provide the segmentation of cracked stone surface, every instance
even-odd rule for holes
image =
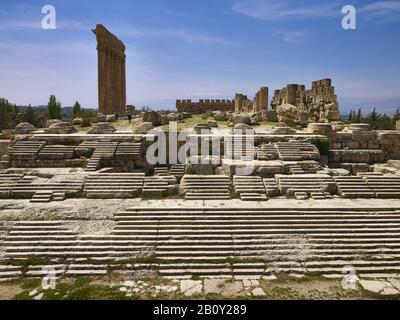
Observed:
[[[373,293],[384,295],[395,295],[400,293],[398,289],[393,285],[392,281],[374,280],[360,280],[360,282],[359,282],[363,289]],[[397,286],[397,284],[399,283],[395,282]]]
[[[258,287],[252,290],[253,297],[254,296],[264,296],[266,295],[264,291],[261,287]]]
[[[180,283],[180,291],[186,296],[190,296],[203,293],[202,292],[202,290],[203,286],[202,281],[188,280],[182,280]]]
[[[205,279],[204,282],[204,288],[205,294],[219,294],[223,291],[223,287],[225,283],[225,280],[221,279]]]

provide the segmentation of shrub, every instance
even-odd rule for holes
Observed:
[[[310,142],[316,146],[320,153],[320,154],[325,156],[329,154],[330,147],[330,143],[328,139],[314,138]]]

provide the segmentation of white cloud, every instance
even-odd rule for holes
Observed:
[[[0,30],[9,30],[14,31],[12,30],[31,29],[42,29],[42,24],[41,26],[42,21],[40,17],[37,19],[9,19],[0,21]],[[70,20],[62,20],[58,19],[56,23],[57,29],[64,30],[74,31],[75,30],[90,30],[89,27],[83,25],[80,21]]]
[[[184,29],[173,29],[167,30],[156,29],[150,30],[148,29],[144,30],[140,30],[135,28],[131,28],[127,31],[122,32],[127,35],[141,37],[148,37],[165,38],[167,37],[180,39],[188,43],[212,43],[221,45],[234,46],[237,44],[222,37],[218,37],[196,32],[190,30]]]
[[[340,6],[335,3],[331,3],[320,5],[314,4],[309,1],[302,1],[300,5],[300,1],[286,0],[275,1],[273,0],[244,0],[235,4],[232,9],[237,12],[243,15],[259,19],[272,21],[292,19],[301,19],[315,17],[323,17],[340,16]]]
[[[306,33],[305,31],[295,31],[289,32],[285,31],[281,31],[277,33],[281,35],[282,35],[285,42],[297,44],[303,43],[307,34]]]
[[[365,5],[358,10],[363,14],[366,19],[371,20],[376,20],[379,22],[388,22],[398,20],[400,19],[400,1],[379,1],[375,2]]]
[[[387,11],[394,10],[400,10],[400,1],[378,1],[380,2],[376,2],[368,4],[362,8],[362,10],[366,11],[385,10],[389,10]]]

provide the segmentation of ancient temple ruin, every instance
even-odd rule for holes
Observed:
[[[226,112],[230,111],[233,112],[235,105],[234,100],[218,99],[201,99],[197,102],[193,102],[190,98],[185,100],[176,100],[176,108],[178,112],[188,112],[194,114],[202,114],[208,111],[222,111]]]
[[[275,90],[271,104],[272,110],[276,111],[280,122],[304,124],[315,122],[327,122],[339,120],[340,116],[335,89],[332,85],[331,79],[322,79],[324,80],[313,81],[311,90],[306,90],[305,86],[300,84],[289,84],[284,88],[280,90]]]
[[[111,115],[112,114],[124,115],[126,112],[126,86],[125,63],[126,56],[125,51],[126,47],[120,40],[102,25],[98,24],[94,30],[92,30],[95,35],[97,40],[98,62],[98,88],[99,110],[100,113]]]

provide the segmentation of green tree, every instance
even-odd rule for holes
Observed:
[[[27,122],[33,125],[36,125],[35,120],[35,110],[31,107],[30,103],[23,117],[25,122]]]
[[[361,107],[358,111],[357,117],[356,121],[359,123],[363,122],[362,121],[362,114]]]
[[[79,102],[77,100],[74,105],[73,110],[74,117],[76,117],[79,113],[81,110],[81,106]]]
[[[348,122],[351,123],[353,120],[353,110],[351,110],[348,118]]]
[[[48,118],[51,119],[61,119],[61,103],[57,101],[55,95],[51,95],[49,99],[48,106]]]
[[[3,98],[0,98],[0,131],[4,129],[13,129],[17,123],[16,122],[18,111],[18,109],[15,104],[10,103],[7,99]]]

